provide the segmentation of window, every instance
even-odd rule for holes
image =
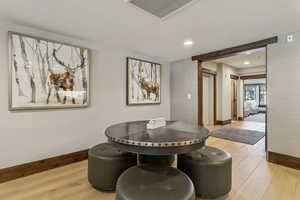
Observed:
[[[245,100],[248,101],[256,100],[256,85],[245,85]]]
[[[244,86],[245,88],[245,97],[244,95],[245,101],[256,101],[259,106],[262,107],[266,106],[266,85],[264,84],[249,84]]]
[[[259,106],[266,106],[266,86],[265,84],[261,84],[260,86],[259,84]]]

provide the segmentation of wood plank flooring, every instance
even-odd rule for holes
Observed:
[[[208,144],[224,150],[230,153],[233,158],[233,186],[232,190],[228,195],[218,198],[218,200],[300,200],[300,171],[288,168],[267,162],[265,158],[264,145],[264,138],[255,145],[250,145],[237,143],[212,137],[208,139]],[[105,193],[97,191],[90,186],[87,180],[87,161],[83,161],[77,163],[47,171],[1,184],[0,185],[0,199],[3,200],[114,200],[115,193]],[[264,124],[253,122],[235,122],[229,126],[245,128],[255,130],[264,130]],[[222,126],[207,127],[212,130],[223,127]]]

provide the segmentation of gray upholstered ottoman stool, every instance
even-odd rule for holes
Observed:
[[[136,155],[131,153],[123,152],[114,147],[112,143],[104,143],[93,147],[89,150],[88,157],[88,179],[90,183],[94,188],[105,191],[114,191],[116,183],[118,178],[124,171],[130,167],[137,165],[137,159]]]
[[[132,167],[127,170],[119,177],[116,188],[116,200],[194,200],[195,196],[194,187],[189,177],[179,170],[174,168],[168,167],[162,167],[149,165],[138,166]]]
[[[187,154],[183,154],[178,156],[178,168],[184,172],[190,177],[194,184],[196,191],[196,196],[204,198],[215,198],[224,195],[231,191],[232,169],[232,159],[230,154],[216,148],[205,146],[204,147],[196,151]]]

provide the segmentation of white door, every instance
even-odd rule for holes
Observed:
[[[205,75],[203,77],[203,122],[204,126],[209,126],[214,124],[214,110],[213,106],[214,98],[214,85],[213,76],[209,76]]]

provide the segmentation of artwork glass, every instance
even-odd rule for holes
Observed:
[[[153,104],[159,104],[161,101],[161,65],[156,63],[151,62],[133,58],[127,58],[127,104],[130,105]]]
[[[89,103],[89,54],[88,49],[73,45],[70,45],[45,39],[39,38],[17,33],[9,32],[10,56],[10,110],[27,109],[42,109],[57,108],[80,107],[86,107]]]

